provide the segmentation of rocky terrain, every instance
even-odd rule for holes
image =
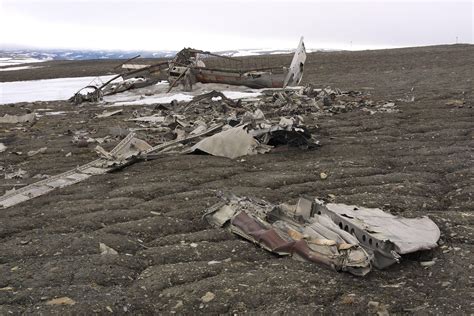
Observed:
[[[375,100],[394,101],[400,112],[372,114],[361,109],[322,118],[318,122],[317,136],[323,146],[311,151],[294,150],[268,153],[234,160],[204,155],[170,156],[135,164],[117,172],[102,175],[0,211],[0,314],[81,314],[102,313],[132,314],[258,313],[304,314],[317,313],[365,314],[369,313],[474,314],[473,296],[474,126],[473,107],[474,45],[454,45],[374,51],[310,53],[305,68],[303,84],[366,92]],[[294,202],[301,195],[317,196],[338,202],[379,208],[408,217],[428,215],[441,229],[441,238],[437,249],[403,258],[401,263],[382,271],[374,270],[363,278],[331,271],[313,264],[275,256],[221,229],[214,229],[202,219],[204,209],[217,201],[217,191],[227,191],[277,202]],[[71,142],[75,131],[85,131],[93,138],[110,137],[102,146],[111,149],[133,124],[124,120],[143,107],[136,105],[123,107],[123,114],[100,119],[94,117],[105,109],[98,105],[87,104],[76,106],[63,101],[0,105],[1,114],[23,114],[35,110],[43,114],[34,124],[0,124],[0,142],[8,147],[0,154],[1,178],[0,193],[40,180],[45,175],[54,175],[95,159],[94,144],[80,145]],[[0,72],[0,81],[5,81],[107,74],[114,65],[113,61],[52,61],[39,64],[48,68]],[[5,179],[4,175],[22,168],[27,174],[21,178]],[[119,253],[101,255],[100,242]],[[286,63],[292,58],[288,55],[274,55],[275,62]],[[68,115],[46,115],[45,108],[52,112],[64,111]],[[27,152],[43,148],[47,150],[31,156]]]

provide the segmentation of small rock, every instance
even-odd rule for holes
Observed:
[[[190,246],[193,248],[195,248],[199,245],[196,243],[190,243]]]
[[[108,246],[103,243],[99,243],[99,248],[101,255],[117,255],[118,253],[117,251],[112,248]]]
[[[30,157],[35,155],[38,154],[46,152],[47,148],[48,147],[43,147],[37,150],[28,151],[27,154]]]
[[[69,297],[61,297],[59,298],[53,299],[46,302],[46,305],[73,305],[77,303]]]
[[[110,311],[108,312],[113,313],[113,309],[109,306],[106,306],[107,311]]]
[[[435,263],[436,262],[432,260],[430,261],[421,261],[420,264],[421,266],[426,267],[430,267],[434,265]]]
[[[215,294],[211,292],[206,292],[206,294],[200,298],[203,303],[207,303],[211,301],[215,298]]]
[[[328,176],[327,173],[323,172],[320,173],[320,178],[323,180],[327,179]]]
[[[444,281],[446,282],[442,282],[441,286],[442,284],[442,287],[446,287],[450,285],[452,283],[448,281]]]
[[[210,265],[219,264],[221,263],[221,261],[213,260],[211,261],[210,261],[206,264]]]
[[[65,156],[65,157],[69,157],[72,156],[72,152],[68,152]]]
[[[385,305],[375,301],[369,301],[367,306],[369,310],[370,313],[375,313],[379,316],[387,316],[389,315],[388,310],[387,310]]]
[[[178,300],[177,303],[173,308],[174,309],[178,309],[182,307],[183,307],[183,302],[182,300]]]

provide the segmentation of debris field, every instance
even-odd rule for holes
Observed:
[[[379,51],[319,53],[308,54],[302,86],[289,89],[264,89],[259,96],[240,100],[228,98],[217,90],[199,95],[191,101],[112,107],[86,102],[78,106],[64,101],[24,103],[3,106],[0,118],[1,194],[15,194],[32,184],[45,181],[94,161],[103,160],[88,177],[69,183],[61,182],[52,190],[17,201],[0,211],[0,313],[183,313],[234,313],[253,312],[310,313],[327,311],[345,313],[472,313],[472,228],[473,158],[472,71],[466,64],[473,52],[473,47],[460,45]],[[363,277],[332,271],[324,266],[273,254],[224,229],[210,225],[202,215],[221,200],[220,195],[229,193],[268,201],[270,205],[296,204],[302,195],[321,199],[322,203],[340,203],[368,208],[379,208],[388,213],[407,218],[427,216],[440,228],[441,236],[434,250],[413,253],[383,270],[373,269]],[[139,140],[144,150],[118,157],[112,149],[127,137]],[[230,132],[238,131],[241,141],[226,149],[218,144]],[[145,156],[140,153],[159,146]],[[96,168],[111,168],[102,173]]]

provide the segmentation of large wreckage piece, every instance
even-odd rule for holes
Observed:
[[[366,275],[371,269],[370,256],[359,244],[356,238],[340,230],[327,216],[319,215],[306,220],[297,216],[293,208],[275,206],[265,201],[247,198],[234,197],[225,202],[221,202],[206,210],[204,217],[212,224],[219,227],[226,227],[232,232],[256,244],[269,251],[282,256],[289,255],[296,259],[323,265],[337,271],[346,271],[359,276]]]
[[[103,157],[95,160],[91,162],[68,171],[37,182],[19,189],[10,191],[0,197],[0,206],[6,208],[28,200],[45,194],[56,189],[65,187],[85,180],[94,175],[98,175],[106,173],[124,164],[134,156],[141,152],[151,147],[143,141],[137,139],[132,132],[126,137],[110,152],[106,152],[102,149],[98,149]]]
[[[404,218],[387,213],[378,208],[368,208],[351,205],[328,203],[327,204],[315,198],[312,209],[312,214],[323,214],[328,216],[343,230],[357,237],[363,247],[374,254],[374,258],[373,263],[376,268],[382,269],[396,263],[401,259],[401,255],[423,250],[428,250],[437,247],[437,242],[440,237],[440,231],[438,227],[432,220],[425,216],[418,218]]]
[[[288,86],[297,86],[301,81],[304,69],[304,64],[306,60],[306,51],[302,37],[289,67],[279,67],[279,66],[248,69],[241,67],[207,67],[203,61],[199,58],[199,54],[208,55],[212,55],[222,58],[227,58],[229,57],[215,55],[210,53],[192,49],[185,49],[178,53],[176,57],[170,65],[169,73],[170,77],[171,89],[179,80],[187,90],[192,89],[192,84],[196,82],[207,83],[217,83],[244,86],[257,89],[262,88],[284,88]]]
[[[297,120],[293,119],[281,118],[279,123],[273,124],[269,121],[258,123],[243,123],[208,137],[195,144],[190,150],[190,152],[201,152],[216,156],[225,157],[232,159],[248,155],[254,155],[269,152],[272,148],[284,145],[286,146],[307,149],[319,146],[317,141],[313,139],[312,135],[303,127],[296,124]]]
[[[439,227],[427,217],[415,218],[401,218],[374,208],[365,208],[342,204],[326,203],[318,199],[300,198],[295,206],[283,204],[276,206],[264,201],[246,198],[239,198],[234,196],[207,209],[204,218],[214,226],[226,227],[232,232],[259,245],[265,249],[279,255],[291,255],[295,258],[328,266],[338,271],[347,271],[356,275],[366,275],[370,270],[371,264],[380,269],[385,268],[399,261],[403,254],[435,248],[440,235]]]
[[[95,85],[90,84],[76,92],[68,101],[78,104],[85,102],[96,102],[101,101],[103,96],[152,85],[160,81],[168,81],[170,86],[168,92],[180,83],[185,91],[191,91],[194,83],[214,83],[235,85],[253,88],[284,88],[288,86],[297,86],[301,81],[303,75],[306,52],[302,36],[289,67],[272,66],[245,68],[242,64],[242,60],[232,57],[223,56],[206,51],[190,48],[185,48],[177,53],[173,59],[152,64],[134,64],[130,62],[140,56],[136,56],[119,65],[125,70],[104,83]],[[212,57],[216,59],[231,60],[233,64],[217,67],[208,67],[205,63],[206,58],[200,57]]]

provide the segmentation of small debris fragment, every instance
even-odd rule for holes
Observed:
[[[445,104],[448,106],[463,107],[465,102],[463,100],[455,99],[450,99],[452,100],[448,100]]]
[[[38,154],[46,152],[47,148],[48,147],[43,147],[37,150],[28,151],[27,154],[30,158],[31,157]]]
[[[124,111],[121,109],[120,110],[110,111],[104,111],[100,114],[96,115],[96,118],[102,118],[109,117],[115,115],[120,114]]]
[[[7,147],[2,143],[0,143],[0,153],[5,151]]]
[[[320,174],[320,178],[323,180],[327,179],[328,175],[324,172],[321,172]]]
[[[9,286],[1,288],[0,287],[0,291],[13,291],[13,288]]]

